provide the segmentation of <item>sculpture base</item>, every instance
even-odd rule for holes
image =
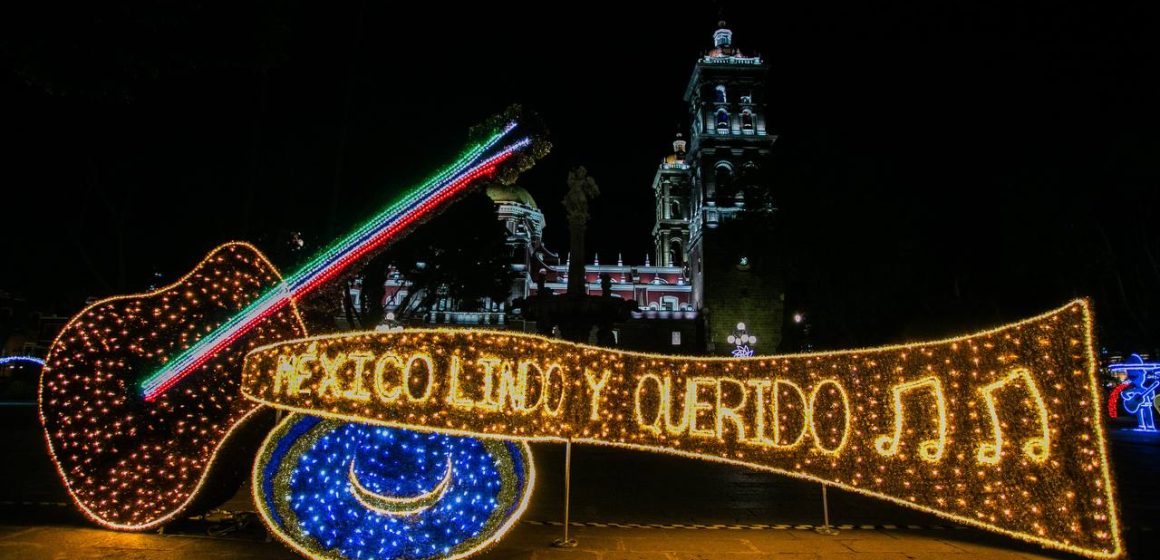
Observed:
[[[614,346],[616,341],[612,339],[611,329],[614,323],[625,321],[630,318],[630,313],[635,307],[635,302],[609,296],[599,296],[567,294],[562,296],[538,294],[527,299],[523,304],[525,316],[536,321],[538,334],[551,336],[553,327],[558,327],[562,338],[573,342],[588,343],[593,326],[597,328],[597,344],[603,346]]]

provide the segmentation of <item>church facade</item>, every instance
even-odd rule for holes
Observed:
[[[766,250],[752,250],[768,243],[769,227],[774,219],[773,193],[766,174],[776,135],[770,133],[766,120],[766,66],[760,56],[746,56],[733,45],[732,31],[721,23],[713,36],[713,47],[697,60],[684,95],[690,123],[688,135],[679,134],[657,168],[651,187],[655,199],[654,252],[643,264],[626,265],[620,255],[601,264],[599,257],[585,265],[585,287],[590,295],[602,295],[601,277],[611,278],[610,295],[635,302],[637,311],[615,331],[617,345],[623,348],[682,354],[731,354],[738,331],[744,331],[756,354],[774,353],[781,338],[784,304],[778,265]],[[509,300],[502,302],[485,301],[482,309],[458,310],[437,304],[422,317],[423,324],[474,325],[535,331],[511,304],[538,293],[537,279],[544,274],[543,288],[559,295],[566,292],[569,256],[552,252],[543,243],[544,216],[528,192],[519,186],[488,188],[499,219],[506,225],[514,279]],[[392,270],[388,275],[383,303],[389,313],[406,297],[408,281]]]

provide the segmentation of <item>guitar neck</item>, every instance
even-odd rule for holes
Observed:
[[[210,333],[192,345],[141,383],[142,392],[146,401],[154,400],[217,353],[251,330],[254,326],[292,301],[299,299],[337,275],[371,251],[404,233],[421,218],[449,201],[475,181],[494,172],[495,168],[531,142],[525,138],[508,145],[491,155],[487,155],[516,127],[511,123],[483,143],[472,148],[458,161],[342,239],[318,255],[298,271],[288,277]]]

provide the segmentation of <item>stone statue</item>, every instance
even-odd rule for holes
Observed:
[[[598,186],[593,178],[589,176],[585,166],[579,166],[569,172],[567,183],[569,190],[562,202],[565,207],[570,224],[586,224],[589,219],[588,206],[588,200],[600,195]]]
[[[545,285],[546,271],[542,271],[537,279],[537,295],[519,303],[526,317],[535,320],[537,332],[547,336],[558,336],[574,342],[588,343],[595,327],[597,344],[610,347],[618,344],[614,325],[628,320],[636,306],[635,300],[623,300],[612,293],[613,282],[610,274],[601,274],[599,280],[603,296],[587,294],[590,287],[586,278],[584,240],[589,214],[589,200],[599,195],[599,187],[583,166],[572,169],[568,176],[568,192],[562,202],[567,212],[571,241],[571,245],[567,262],[567,292],[563,295],[553,294]]]
[[[547,274],[548,274],[546,269],[539,269],[536,280],[537,291],[537,295],[545,297],[551,295],[546,288]]]
[[[569,190],[562,202],[566,209],[569,225],[571,246],[569,255],[577,255],[576,259],[569,259],[568,267],[567,292],[570,296],[579,297],[586,295],[586,285],[584,264],[586,224],[589,218],[588,200],[599,195],[599,189],[594,179],[589,176],[585,167],[579,166],[569,172],[567,183]]]

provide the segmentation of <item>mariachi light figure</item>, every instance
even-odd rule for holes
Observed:
[[[1153,414],[1153,409],[1156,390],[1160,383],[1160,363],[1146,362],[1137,354],[1132,354],[1127,361],[1109,366],[1112,371],[1122,371],[1128,376],[1118,392],[1124,410],[1138,416],[1139,422],[1138,430],[1152,432],[1156,432]]]

